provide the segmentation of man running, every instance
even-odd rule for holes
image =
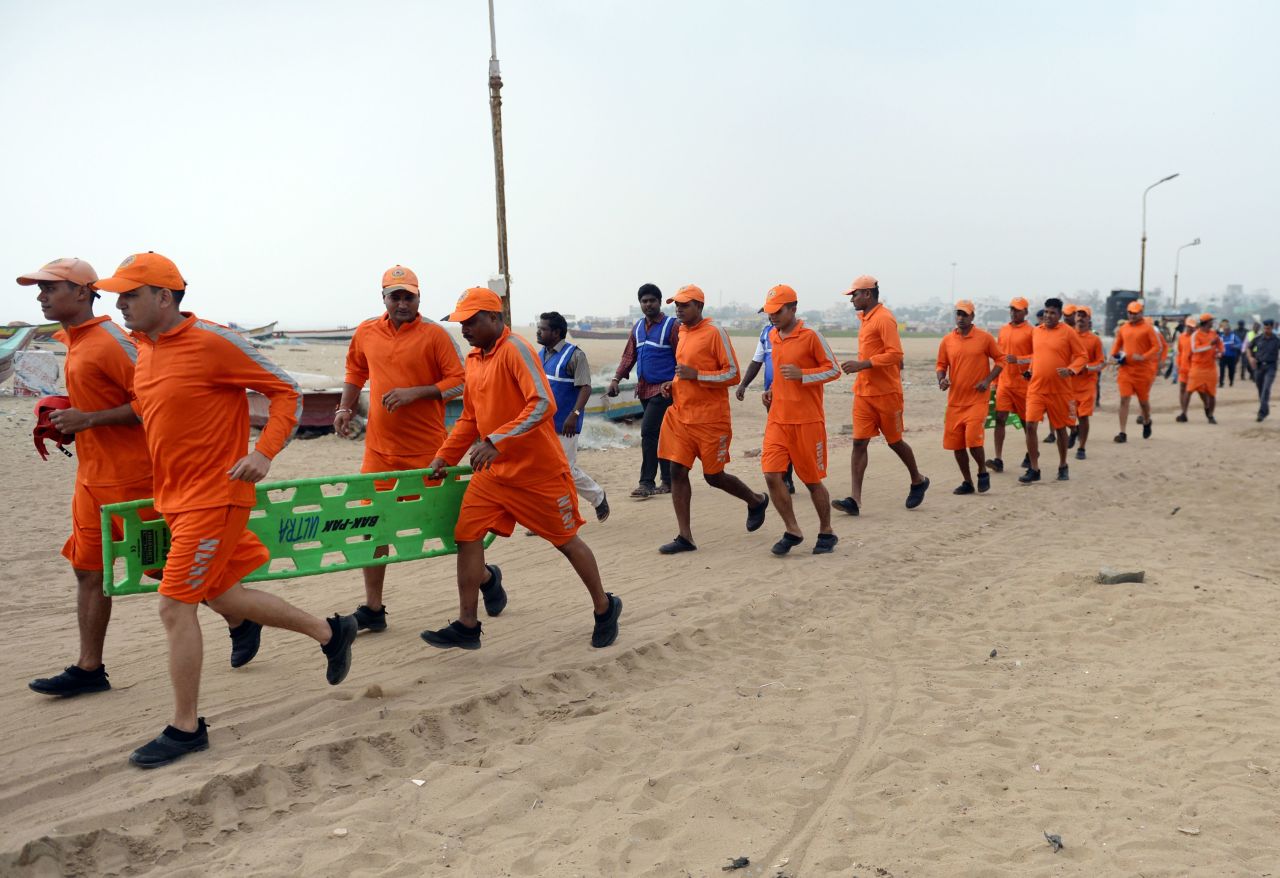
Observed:
[[[1174,419],[1178,422],[1183,423],[1188,421],[1187,411],[1190,399],[1190,395],[1187,389],[1187,383],[1191,367],[1191,336],[1198,326],[1198,322],[1194,316],[1187,316],[1182,333],[1178,338],[1177,349],[1177,377],[1179,385],[1179,392],[1180,414]]]
[[[464,388],[462,354],[452,337],[438,324],[420,316],[420,286],[415,272],[397,264],[383,273],[381,297],[386,313],[359,324],[349,345],[342,396],[334,418],[335,432],[346,437],[361,390],[368,381],[371,389],[361,473],[388,472],[426,468],[446,436],[445,415],[447,401],[460,397]],[[379,565],[362,568],[366,601],[354,611],[358,629],[379,632],[387,628],[383,594],[386,566]],[[390,490],[394,480],[375,481],[376,490]],[[375,557],[384,557],[389,549],[382,545],[375,550]]]
[[[774,377],[772,346],[769,337],[774,328],[771,321],[766,321],[760,333],[755,352],[734,393],[736,399],[740,402],[744,400],[746,390],[762,370],[764,374],[764,394],[762,398],[767,412],[769,407],[770,391]],[[784,478],[788,492],[794,495],[793,468],[789,463]]]
[[[912,448],[903,440],[903,389],[901,379],[903,352],[895,317],[879,301],[878,281],[870,275],[861,275],[846,292],[862,320],[858,338],[858,358],[840,364],[845,374],[855,374],[853,410],[853,446],[851,455],[852,489],[850,496],[833,502],[833,506],[851,515],[860,515],[863,481],[868,461],[868,443],[877,435],[881,435],[906,467],[911,481],[905,505],[908,510],[920,506],[930,481],[918,471]]]
[[[797,296],[793,288],[782,283],[770,289],[761,310],[767,314],[772,325],[769,340],[775,375],[765,394],[768,413],[760,462],[773,504],[785,526],[784,534],[770,550],[781,557],[804,540],[785,477],[791,467],[809,491],[819,519],[819,532],[812,554],[830,554],[839,539],[832,531],[830,496],[825,484],[828,445],[825,418],[823,385],[840,377],[840,367],[826,340],[797,317]]]
[[[111,686],[102,658],[112,603],[103,590],[101,511],[102,505],[148,498],[153,494],[151,467],[145,436],[130,401],[137,350],[132,340],[106,315],[94,316],[96,273],[90,264],[77,258],[61,258],[16,279],[21,286],[39,285],[37,300],[46,319],[59,321],[63,327],[54,337],[68,348],[64,372],[71,408],[52,412],[50,419],[62,434],[75,435],[78,463],[72,503],[72,532],[62,550],[77,580],[77,615],[80,653],[76,662],[54,677],[33,679],[28,687],[41,694],[66,697],[109,690]],[[232,668],[246,665],[259,650],[261,626],[251,620],[231,619]],[[113,532],[119,537],[119,528],[113,520]]]
[[[1223,351],[1223,342],[1213,327],[1213,319],[1211,314],[1205,313],[1200,315],[1197,329],[1191,333],[1189,369],[1186,387],[1186,394],[1189,399],[1192,394],[1198,394],[1202,402],[1207,420],[1211,424],[1217,424],[1214,414],[1216,398],[1218,367],[1217,362]]]
[[[576,489],[594,508],[597,521],[603,522],[609,517],[610,511],[605,490],[577,465],[578,440],[584,421],[584,411],[592,390],[591,372],[585,352],[578,346],[567,342],[567,321],[559,312],[541,313],[536,330],[536,340],[542,347],[541,361],[556,403],[554,426],[567,459]]]
[[[139,345],[134,381],[135,410],[143,423],[154,472],[155,507],[165,518],[172,538],[160,586],[159,611],[168,638],[169,670],[175,697],[174,720],[157,738],[134,751],[129,760],[141,768],[156,768],[208,747],[206,723],[196,710],[204,649],[197,610],[202,601],[220,613],[306,634],[320,644],[327,661],[326,680],[334,686],[347,676],[357,627],[354,617],[335,615],[327,620],[310,615],[270,593],[245,588],[239,580],[269,560],[268,551],[246,525],[257,495],[253,484],[266,477],[273,459],[293,435],[302,404],[297,384],[234,331],[179,310],[187,285],[173,262],[153,251],[126,257],[112,277],[96,282],[95,289],[118,294],[118,306]],[[269,418],[251,452],[243,454],[250,437],[246,389],[257,390],[269,399]]]
[[[604,649],[616,640],[622,600],[604,591],[595,556],[577,532],[584,521],[578,513],[577,493],[565,453],[554,429],[555,402],[534,348],[504,325],[501,298],[487,287],[466,289],[447,320],[460,323],[463,337],[474,348],[467,354],[463,413],[429,465],[437,477],[467,454],[474,473],[468,482],[454,532],[458,555],[459,618],[442,629],[422,631],[422,640],[437,648],[479,649],[483,629],[478,617],[478,600],[483,593],[486,614],[498,616],[508,603],[500,568],[486,564],[483,541],[488,532],[509,537],[518,522],[555,546],[569,561],[589,592],[595,614],[591,646]]]
[[[989,406],[991,385],[1002,373],[1004,356],[994,337],[984,330],[973,326],[975,307],[970,300],[961,300],[955,303],[955,330],[944,336],[939,345],[936,364],[938,388],[948,392],[943,439],[943,449],[952,450],[964,481],[952,493],[963,495],[989,491],[989,479],[984,452],[985,424]],[[977,485],[976,490],[969,462],[970,455],[977,466]]]
[[[1060,322],[1062,300],[1055,298],[1045,300],[1044,323],[1034,329],[1031,374],[1027,398],[1027,418],[1024,424],[1030,466],[1018,481],[1024,484],[1040,481],[1038,432],[1039,422],[1047,416],[1059,451],[1058,481],[1069,480],[1067,460],[1068,427],[1075,423],[1075,400],[1070,379],[1082,371],[1086,362],[1086,351],[1078,333]]]
[[[1259,396],[1258,422],[1265,420],[1269,414],[1269,400],[1277,369],[1277,362],[1280,357],[1280,337],[1275,334],[1275,320],[1269,318],[1263,322],[1262,332],[1255,335],[1245,350],[1245,354],[1250,367]]]
[[[1141,413],[1138,420],[1143,428],[1143,439],[1150,438],[1152,432],[1151,409],[1149,398],[1151,387],[1159,370],[1162,344],[1158,331],[1145,319],[1142,300],[1133,300],[1127,306],[1128,321],[1117,326],[1110,357],[1118,364],[1117,383],[1120,401],[1118,410],[1119,432],[1113,440],[1119,444],[1127,441],[1127,423],[1132,397],[1137,397]]]
[[[1001,364],[1003,368],[996,385],[996,409],[994,433],[995,455],[987,464],[996,473],[1003,472],[1004,466],[1002,458],[1008,416],[1013,412],[1024,424],[1026,419],[1026,396],[1028,381],[1026,375],[1031,363],[1033,327],[1026,321],[1029,306],[1028,299],[1014,296],[1009,305],[1010,320],[1000,330],[997,341],[1002,354]]]
[[[1074,326],[1083,344],[1086,354],[1086,362],[1083,370],[1072,379],[1078,425],[1075,459],[1084,461],[1087,457],[1086,448],[1090,430],[1090,420],[1098,393],[1098,378],[1105,364],[1105,357],[1101,340],[1092,330],[1092,312],[1089,306],[1076,306]]]
[[[680,327],[674,379],[664,385],[664,392],[674,400],[664,419],[658,455],[671,463],[673,504],[678,526],[678,536],[658,549],[663,555],[697,550],[691,531],[691,497],[690,468],[700,459],[706,483],[741,500],[747,505],[746,529],[752,533],[763,525],[769,501],[768,495],[756,493],[735,476],[724,471],[730,459],[732,428],[728,396],[738,377],[738,362],[727,333],[712,321],[703,317],[704,293],[697,285],[686,285],[666,302],[675,304]]]
[[[631,498],[642,500],[656,494],[669,494],[671,490],[670,463],[658,457],[657,450],[664,416],[672,400],[662,392],[663,385],[675,376],[675,352],[679,321],[662,313],[662,294],[657,285],[646,283],[639,288],[637,296],[643,316],[633,327],[616,372],[607,389],[608,396],[615,397],[619,394],[619,382],[629,377],[633,365],[637,373],[636,395],[642,404],[643,414],[641,428],[642,460],[638,487],[631,492]],[[660,474],[661,484],[655,484],[655,477]]]

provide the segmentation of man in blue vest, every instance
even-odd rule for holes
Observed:
[[[609,517],[610,510],[605,491],[596,481],[580,469],[576,461],[578,438],[583,424],[585,407],[592,390],[591,373],[585,353],[576,345],[567,342],[567,321],[559,312],[541,313],[536,332],[538,344],[542,346],[541,359],[556,405],[554,425],[565,453],[578,494],[593,505],[598,521],[603,522]]]
[[[744,400],[746,390],[763,368],[764,374],[764,391],[768,394],[772,386],[773,375],[772,345],[769,339],[769,335],[773,328],[772,322],[766,321],[760,333],[757,346],[751,362],[744,373],[742,380],[735,390],[735,396],[738,401]],[[794,469],[792,463],[788,462],[783,481],[789,493],[794,494],[795,490],[793,477]],[[764,397],[766,410],[769,408],[767,395]]]
[[[630,496],[636,499],[645,499],[655,494],[669,494],[671,490],[670,461],[659,459],[657,452],[663,419],[673,400],[661,392],[663,384],[675,379],[675,352],[679,321],[662,313],[662,293],[656,285],[647,283],[640,287],[637,294],[643,317],[634,325],[613,380],[608,385],[608,395],[613,398],[619,394],[619,382],[629,378],[633,365],[637,373],[636,394],[644,410],[641,429],[642,459],[639,483]],[[660,474],[661,483],[656,485],[655,476]]]

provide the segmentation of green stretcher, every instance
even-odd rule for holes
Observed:
[[[996,388],[992,387],[990,393],[988,414],[984,424],[984,430],[993,428],[996,424]],[[1017,414],[1011,411],[1007,414],[1006,426],[1018,429],[1023,429],[1023,425]]]
[[[470,467],[450,467],[442,481],[424,484],[427,469],[290,480],[259,484],[256,503],[247,524],[271,553],[269,561],[242,580],[248,582],[279,580],[403,562],[457,553],[453,533],[471,471]],[[102,510],[104,592],[108,597],[155,592],[160,586],[155,574],[164,564],[170,545],[170,533],[162,517],[144,521],[140,514],[153,508],[151,499],[105,505]],[[393,488],[375,491],[374,482],[395,479]],[[121,539],[112,539],[112,517],[120,525]],[[376,547],[391,546],[388,556],[374,557]],[[489,534],[485,546],[495,538]]]

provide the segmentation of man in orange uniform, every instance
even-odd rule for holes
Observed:
[[[75,434],[78,463],[72,505],[72,533],[62,549],[77,579],[78,661],[54,677],[32,680],[28,687],[41,694],[64,697],[109,690],[111,686],[102,657],[112,602],[103,592],[101,506],[151,497],[152,491],[151,465],[143,431],[129,401],[137,352],[133,341],[106,315],[94,316],[96,271],[84,260],[63,257],[16,279],[20,285],[40,287],[37,299],[46,318],[59,321],[63,328],[54,337],[68,347],[64,372],[71,408],[53,412],[50,419],[63,434]],[[248,620],[232,619],[232,667],[240,667],[252,659],[259,649],[261,625]]]
[[[1084,345],[1078,332],[1060,322],[1062,303],[1058,298],[1045,300],[1044,323],[1033,330],[1033,347],[1030,380],[1027,397],[1027,418],[1024,423],[1030,467],[1018,480],[1026,485],[1040,480],[1038,432],[1039,423],[1047,414],[1051,431],[1055,434],[1059,454],[1058,481],[1069,480],[1067,460],[1068,427],[1076,423],[1074,389],[1071,379],[1083,371],[1087,358]]]
[[[475,473],[469,481],[455,528],[460,617],[442,629],[422,631],[421,638],[434,647],[479,649],[482,630],[477,614],[479,597],[483,594],[487,615],[499,616],[508,601],[498,566],[485,564],[483,539],[489,532],[509,537],[518,523],[554,545],[570,562],[590,594],[595,615],[591,644],[598,649],[611,645],[617,637],[622,600],[603,589],[596,558],[577,532],[584,521],[578,513],[577,492],[566,455],[554,428],[555,402],[537,353],[529,343],[504,326],[501,298],[488,288],[472,288],[465,291],[447,320],[461,323],[463,337],[473,348],[466,359],[462,414],[429,466],[438,476],[470,450],[470,464]]]
[[[768,412],[763,444],[761,464],[770,495],[786,529],[771,551],[776,555],[784,555],[804,540],[786,481],[789,466],[808,489],[819,518],[819,533],[812,554],[830,554],[839,538],[832,532],[830,496],[825,484],[828,445],[825,418],[823,385],[840,377],[840,366],[824,337],[797,318],[797,296],[793,288],[784,284],[770,288],[762,309],[772,324],[769,339],[775,375],[764,400]]]
[[[1078,425],[1076,459],[1083,460],[1087,459],[1086,448],[1091,418],[1097,396],[1099,375],[1105,364],[1105,356],[1101,340],[1092,330],[1092,313],[1090,307],[1081,305],[1076,307],[1074,325],[1086,350],[1086,363],[1084,369],[1072,379]]]
[[[1184,324],[1183,330],[1177,341],[1177,367],[1179,390],[1180,413],[1175,420],[1184,423],[1188,421],[1187,411],[1190,399],[1190,395],[1187,389],[1187,383],[1191,367],[1191,337],[1198,325],[1196,316],[1188,316]]]
[[[1218,361],[1224,351],[1224,343],[1213,326],[1213,316],[1205,312],[1199,316],[1198,328],[1191,333],[1189,368],[1186,387],[1188,401],[1193,393],[1200,395],[1208,423],[1217,424],[1214,414],[1216,399]]]
[[[1028,381],[1025,375],[1030,366],[1033,328],[1026,320],[1030,302],[1024,297],[1014,297],[1009,305],[1010,319],[1000,330],[997,341],[1002,353],[1001,362],[1003,369],[997,383],[995,427],[994,432],[995,456],[987,463],[994,472],[1002,472],[1004,468],[1002,455],[1006,432],[1006,422],[1010,413],[1016,414],[1021,422],[1026,422],[1026,396]]]
[[[372,386],[361,473],[371,473],[426,468],[445,439],[445,403],[460,396],[463,390],[463,364],[461,352],[451,336],[438,324],[419,315],[420,297],[418,279],[412,270],[396,264],[382,275],[382,300],[387,313],[361,323],[352,337],[346,360],[346,376],[334,423],[335,431],[346,436],[358,397],[367,380]],[[387,628],[385,607],[382,600],[386,566],[364,567],[365,602],[353,613],[360,630],[381,631]],[[379,481],[375,487],[384,490],[392,488],[393,481]],[[375,557],[386,556],[387,546],[377,548]]]
[[[674,400],[664,417],[659,443],[658,457],[671,463],[673,505],[679,529],[676,538],[658,548],[663,555],[696,550],[690,525],[692,488],[688,474],[696,459],[701,461],[705,482],[739,499],[747,505],[746,528],[750,533],[762,527],[769,501],[768,494],[757,494],[735,476],[723,471],[730,458],[732,428],[728,396],[737,382],[739,371],[736,355],[725,330],[703,317],[704,295],[699,287],[687,284],[666,302],[675,304],[680,327],[677,339],[675,378],[664,384],[664,392]]]
[[[942,338],[938,349],[936,370],[939,389],[948,391],[943,440],[943,449],[952,450],[963,478],[962,484],[952,493],[963,495],[975,493],[975,487],[969,464],[970,455],[978,468],[976,493],[989,491],[989,480],[984,451],[985,425],[989,404],[991,383],[1001,375],[1003,354],[994,337],[973,325],[975,306],[970,300],[959,300],[955,306],[956,329]]]
[[[1150,438],[1152,432],[1151,409],[1148,395],[1159,370],[1163,345],[1159,332],[1144,318],[1142,301],[1136,299],[1127,305],[1128,321],[1118,326],[1111,352],[1112,359],[1118,363],[1117,388],[1121,398],[1118,411],[1120,431],[1113,440],[1119,444],[1127,441],[1126,429],[1131,398],[1136,396],[1141,410],[1139,421],[1143,428],[1143,439]]]
[[[903,389],[900,375],[903,359],[903,352],[895,317],[879,301],[878,281],[869,274],[856,279],[846,292],[862,320],[858,338],[858,358],[841,364],[843,372],[855,375],[853,411],[852,486],[851,496],[833,502],[833,506],[851,515],[860,515],[863,479],[868,462],[868,442],[877,435],[881,435],[907,468],[911,479],[906,505],[908,509],[919,507],[929,486],[929,480],[919,472],[912,450],[903,438]]]
[[[203,652],[197,608],[203,602],[224,615],[250,618],[262,625],[298,631],[318,641],[327,659],[327,682],[337,685],[348,673],[357,626],[353,617],[317,618],[268,593],[244,588],[239,580],[269,560],[266,547],[245,527],[257,497],[254,484],[266,476],[272,459],[293,435],[302,403],[296,382],[234,332],[179,309],[187,284],[172,261],[150,251],[125,258],[112,277],[97,282],[96,289],[118,294],[118,306],[140,347],[134,377],[134,407],[142,421],[153,466],[156,509],[164,515],[172,537],[160,588],[160,614],[168,638],[170,675],[175,695],[175,719],[157,738],[134,751],[129,760],[140,768],[155,768],[209,747],[205,721],[196,711]],[[269,398],[270,416],[252,451],[244,455],[249,436],[246,389],[256,390]]]

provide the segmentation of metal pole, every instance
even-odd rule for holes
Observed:
[[[957,263],[952,261],[951,266],[952,270],[951,275],[951,297],[954,301],[955,295],[956,267]]]
[[[1144,190],[1142,200],[1142,232],[1140,266],[1139,301],[1145,300],[1145,252],[1147,239],[1146,228],[1146,198],[1149,191],[1159,185],[1177,177],[1180,173],[1175,173],[1153,183]]]
[[[495,173],[499,273],[504,278],[505,288],[502,292],[503,314],[506,325],[511,326],[510,290],[511,286],[508,258],[504,163],[502,142],[501,99],[500,91],[503,85],[496,50],[496,33],[493,0],[489,0],[488,5],[491,42],[491,57],[489,63],[489,87]]]
[[[1188,247],[1200,245],[1200,238],[1194,240],[1177,248],[1175,260],[1175,271],[1173,291],[1172,309],[1176,310],[1178,295],[1178,281],[1181,251]]]

